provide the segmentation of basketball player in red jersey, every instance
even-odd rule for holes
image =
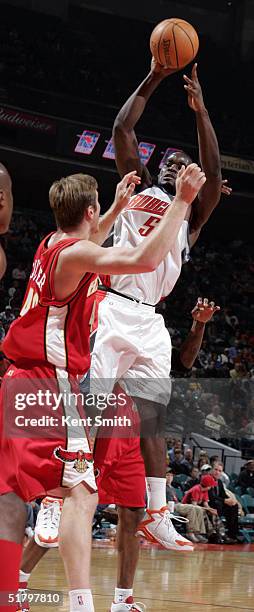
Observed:
[[[143,612],[139,605],[133,598],[133,587],[139,554],[139,541],[135,534],[139,523],[143,519],[145,500],[145,475],[144,464],[140,450],[139,425],[139,419],[131,399],[126,397],[126,403],[122,408],[118,405],[117,416],[128,416],[132,423],[132,436],[121,438],[121,432],[117,427],[112,428],[110,438],[108,428],[101,427],[96,442],[94,453],[95,468],[98,473],[97,481],[99,500],[99,504],[115,504],[118,508],[117,547],[118,551],[117,568],[117,584],[114,595],[114,601],[111,605],[111,612]],[[43,504],[43,519],[39,533],[41,537],[37,541],[32,540],[24,550],[20,575],[20,587],[25,594],[30,574],[47,550],[53,546],[57,546],[59,521],[62,504],[61,500],[46,498]],[[174,373],[183,374],[191,368],[200,350],[206,325],[220,308],[209,302],[200,298],[192,312],[193,322],[191,330],[179,350],[173,349],[172,354],[172,369]],[[104,418],[111,418],[117,413],[109,408],[104,413]],[[95,310],[92,332],[96,333],[97,325],[97,309]],[[25,602],[18,612],[26,612],[30,609]],[[88,309],[90,318],[93,306],[90,302]],[[101,297],[99,291],[96,296],[95,305]],[[181,536],[177,534],[180,541]]]
[[[6,168],[0,163],[0,235],[5,234],[8,230],[11,219],[13,207],[12,184],[10,176]],[[0,244],[0,279],[2,278],[5,272],[6,268],[6,259],[4,251]]]
[[[106,296],[99,306],[100,323],[93,352],[91,367],[92,388],[94,392],[110,392],[116,380],[123,381],[128,392],[134,397],[141,416],[141,446],[146,468],[148,496],[149,521],[140,526],[140,533],[144,527],[144,535],[154,538],[166,548],[172,548],[177,543],[177,536],[166,510],[161,514],[161,509],[166,508],[165,477],[165,439],[159,435],[159,426],[170,396],[169,381],[171,362],[171,342],[162,317],[155,313],[154,306],[164,297],[170,294],[180,274],[182,262],[188,258],[190,248],[196,241],[202,228],[219,202],[222,186],[219,149],[217,139],[204,102],[195,64],[190,78],[184,76],[189,105],[195,114],[198,135],[199,153],[202,168],[207,178],[192,207],[188,210],[175,241],[167,256],[157,269],[150,274],[128,275],[103,277],[103,288]],[[175,193],[175,182],[180,166],[189,167],[192,159],[183,151],[177,151],[168,156],[158,176],[157,184],[153,184],[148,170],[140,161],[137,140],[134,129],[144,110],[151,95],[165,77],[172,72],[156,63],[153,58],[149,74],[120,110],[113,127],[113,135],[117,167],[121,177],[127,171],[136,169],[141,178],[141,192],[131,198],[129,206],[119,215],[114,228],[114,245],[120,247],[124,245],[135,246],[152,233],[170,206]],[[182,543],[178,550],[185,550]]]
[[[80,419],[82,406],[73,400],[77,376],[87,370],[90,364],[89,337],[89,325],[84,315],[89,283],[99,274],[132,274],[156,269],[172,246],[188,208],[205,182],[205,175],[195,163],[186,168],[182,167],[178,174],[175,200],[156,231],[136,248],[106,249],[98,246],[105,238],[120,208],[126,207],[139,179],[133,171],[117,187],[115,206],[105,216],[100,224],[97,184],[94,178],[84,175],[74,175],[57,181],[50,189],[50,204],[56,218],[57,230],[42,241],[36,253],[20,317],[12,325],[5,339],[3,349],[7,357],[14,362],[5,375],[1,390],[1,422],[3,431],[1,439],[0,514],[1,537],[0,544],[1,559],[5,560],[0,572],[0,590],[13,592],[17,590],[20,559],[25,520],[25,507],[23,502],[40,497],[49,492],[61,490],[66,496],[60,528],[60,551],[63,558],[70,591],[70,612],[93,612],[93,603],[89,583],[91,532],[91,521],[97,501],[92,455],[84,426]],[[45,417],[45,427],[32,433],[31,406],[33,415]],[[17,425],[16,410],[28,409],[29,417]],[[52,402],[49,397],[57,401],[59,420],[52,421]],[[8,597],[2,612],[15,609]]]

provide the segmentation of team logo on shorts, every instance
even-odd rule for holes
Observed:
[[[80,450],[73,452],[68,451],[59,446],[54,451],[54,456],[61,461],[65,463],[72,463],[74,468],[77,472],[82,473],[86,472],[93,464],[93,455],[90,453],[85,453],[84,451]]]

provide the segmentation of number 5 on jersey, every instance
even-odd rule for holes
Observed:
[[[150,234],[150,233],[156,226],[160,221],[161,219],[157,217],[153,216],[150,216],[144,224],[144,225],[140,227],[139,232],[141,236],[146,236]]]

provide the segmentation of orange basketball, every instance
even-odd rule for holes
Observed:
[[[154,29],[150,38],[150,49],[157,62],[166,67],[174,69],[181,69],[192,61],[195,57],[198,51],[199,45],[199,41],[197,33],[191,24],[184,20],[177,18],[171,18],[160,22]]]

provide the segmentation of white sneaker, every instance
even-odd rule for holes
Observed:
[[[135,603],[132,596],[126,599],[125,602],[115,603],[114,602],[111,604],[111,608],[110,612],[144,612],[146,608],[145,604],[138,602]]]
[[[182,517],[176,517],[170,513],[167,506],[157,510],[147,509],[145,516],[139,525],[136,536],[142,536],[151,543],[159,543],[166,549],[171,549],[179,551],[193,551],[194,548],[191,542],[176,531],[172,523],[171,518],[182,521]]]
[[[35,533],[34,537],[35,541],[38,545],[42,547],[49,548],[58,547],[58,534],[61,512],[63,504],[63,500],[50,497],[46,497],[42,500],[40,510],[38,514],[35,529]]]

